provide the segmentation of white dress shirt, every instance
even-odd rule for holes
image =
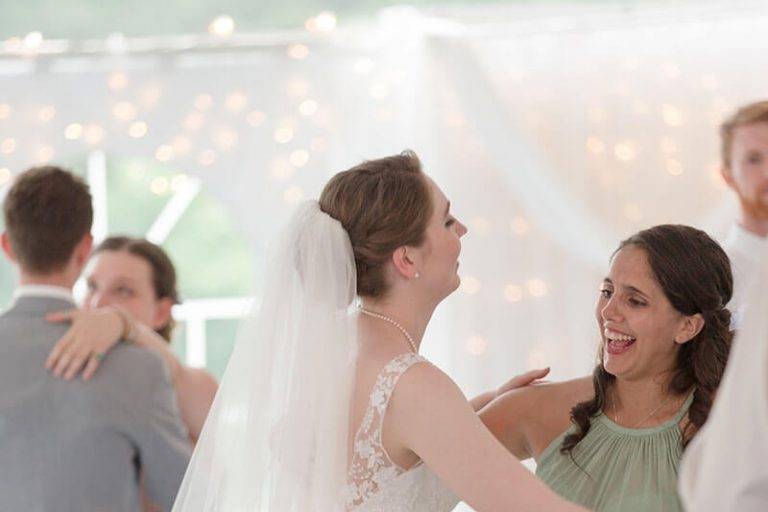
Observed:
[[[744,315],[730,353],[728,364],[707,422],[684,452],[678,482],[681,499],[687,512],[763,512],[768,509],[768,268],[763,264],[752,273],[745,302]],[[753,254],[764,258],[768,257],[768,250]]]
[[[723,246],[731,261],[734,280],[734,291],[733,296],[728,306],[733,316],[732,326],[738,327],[744,314],[744,309],[746,305],[746,299],[750,286],[756,281],[756,277],[761,268],[768,268],[768,263],[765,256],[768,249],[768,238],[761,237],[745,229],[737,223],[732,226]]]
[[[22,297],[43,297],[61,299],[70,302],[74,305],[75,303],[71,290],[67,288],[58,286],[48,285],[26,284],[28,285],[20,285],[14,290],[13,297],[13,302]]]

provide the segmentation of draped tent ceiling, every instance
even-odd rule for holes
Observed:
[[[768,14],[759,2],[717,3],[627,8],[562,6],[461,7],[425,10],[392,7],[368,25],[341,27],[326,33],[293,32],[233,35],[227,38],[190,36],[78,43],[46,42],[33,51],[6,47],[0,55],[0,182],[37,161],[69,162],[100,151],[110,158],[142,156],[199,180],[225,204],[253,244],[257,267],[263,261],[264,249],[298,201],[318,195],[327,177],[360,161],[413,148],[452,201],[454,213],[469,226],[461,260],[462,289],[439,308],[426,339],[425,352],[457,379],[468,394],[495,385],[530,366],[551,365],[555,379],[583,375],[590,370],[597,349],[593,305],[610,256],[619,241],[639,229],[663,222],[689,223],[721,236],[736,213],[736,204],[718,175],[717,124],[739,104],[766,96],[768,77],[761,68],[768,42]]]

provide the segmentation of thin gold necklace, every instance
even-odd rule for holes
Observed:
[[[657,412],[665,405],[669,403],[672,397],[670,396],[666,396],[668,397],[664,400],[657,406],[646,416],[639,422],[629,428],[635,429],[639,427],[647,421]],[[620,419],[617,411],[615,399],[611,395],[611,408],[613,409],[614,417],[613,422],[620,425]]]
[[[418,350],[414,341],[412,337],[405,328],[400,325],[397,321],[386,315],[380,313],[365,309],[364,307],[360,307],[360,311],[365,314],[369,316],[383,320],[395,326],[404,336],[408,342],[414,353],[418,353]]]

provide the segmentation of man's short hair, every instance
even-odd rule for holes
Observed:
[[[3,208],[6,232],[19,264],[27,272],[45,275],[62,269],[69,261],[76,246],[91,229],[93,218],[92,199],[87,184],[81,179],[68,171],[56,166],[42,166],[29,169],[18,176],[5,197]]]
[[[731,159],[731,154],[735,129],[739,127],[762,122],[768,122],[768,100],[750,103],[741,107],[730,117],[725,120],[720,126],[721,146],[721,153],[722,165],[726,168],[730,169],[732,164]]]

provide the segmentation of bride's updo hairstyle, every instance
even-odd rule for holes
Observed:
[[[425,240],[427,226],[433,209],[430,190],[419,159],[413,151],[407,150],[398,155],[367,161],[335,175],[326,185],[319,200],[321,210],[340,222],[349,235],[354,254],[357,276],[357,293],[362,296],[379,297],[387,292],[384,266],[396,248],[403,246],[420,246]]]

